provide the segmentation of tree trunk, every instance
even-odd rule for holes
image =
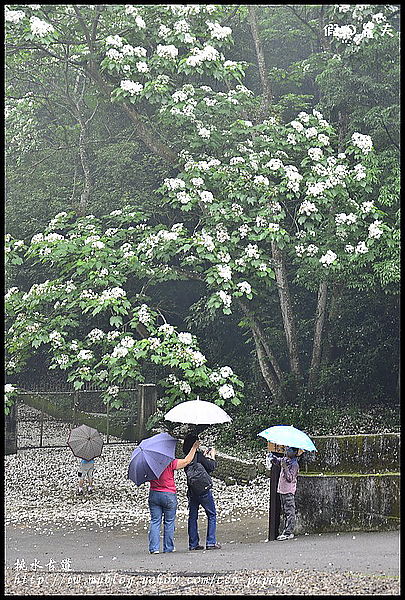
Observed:
[[[92,180],[91,175],[88,156],[86,145],[87,139],[87,127],[81,115],[79,118],[80,131],[79,140],[79,151],[82,168],[84,176],[84,183],[83,190],[80,196],[79,208],[78,210],[79,214],[83,216],[86,212],[88,206],[91,189]]]
[[[334,346],[330,329],[331,324],[335,319],[337,315],[339,307],[339,300],[343,285],[335,284],[332,289],[331,296],[329,303],[329,309],[325,325],[325,333],[324,335],[325,339],[323,347],[322,357],[322,361],[326,364],[330,363],[333,360]]]
[[[261,342],[255,330],[251,330],[253,331],[253,336],[256,348],[256,352],[261,372],[265,382],[272,395],[274,401],[277,402],[279,396],[280,388],[279,384],[276,379],[274,372],[271,368],[269,364]]]
[[[145,117],[137,113],[128,103],[124,102],[122,106],[135,126],[136,126],[136,131],[139,137],[150,150],[155,154],[170,164],[176,165],[179,158],[177,153],[171,148],[168,145],[161,142],[158,137],[158,133],[154,131],[151,127],[145,124]]]
[[[318,289],[318,296],[314,330],[314,337],[311,363],[309,375],[308,386],[310,389],[315,384],[319,374],[319,369],[321,360],[322,342],[325,319],[327,299],[327,286],[326,282],[321,282]]]
[[[272,351],[267,341],[264,333],[259,323],[252,313],[244,303],[243,301],[239,300],[238,303],[243,313],[248,317],[249,321],[249,325],[251,329],[253,334],[257,336],[257,337],[260,342],[275,375],[278,386],[282,378],[283,373],[279,365],[277,360]]]
[[[272,251],[272,255],[275,262],[275,270],[276,280],[280,301],[280,305],[283,321],[291,370],[297,377],[301,377],[301,370],[299,356],[297,335],[292,304],[284,258],[282,251],[277,246],[275,242],[271,242]]]
[[[266,68],[264,53],[260,37],[257,16],[257,5],[251,5],[248,7],[249,23],[255,47],[259,72],[262,89],[262,96],[261,111],[265,117],[268,111],[268,110],[272,103],[272,92]]]

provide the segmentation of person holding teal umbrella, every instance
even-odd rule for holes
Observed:
[[[270,451],[268,454],[268,462],[271,464],[279,464],[281,468],[277,488],[281,503],[281,507],[284,517],[284,526],[281,534],[275,539],[280,540],[294,539],[294,530],[296,519],[295,497],[299,467],[297,458],[300,451],[317,451],[317,450],[311,439],[303,432],[292,426],[281,425],[268,428],[258,434],[270,443],[286,447],[285,456],[281,457],[276,457]]]
[[[281,467],[277,490],[277,492],[280,496],[281,503],[281,507],[284,517],[284,525],[282,533],[277,538],[277,540],[285,540],[294,538],[294,530],[296,519],[295,495],[297,483],[297,479],[299,468],[297,457],[299,448],[291,447],[286,448],[286,456],[281,458],[271,455],[271,462],[274,464],[279,463]]]

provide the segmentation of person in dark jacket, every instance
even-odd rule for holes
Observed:
[[[221,545],[216,542],[216,510],[214,498],[211,490],[199,496],[194,495],[189,486],[187,494],[189,505],[188,532],[189,542],[189,550],[220,549]],[[195,455],[197,461],[201,464],[209,474],[216,468],[217,464],[215,458],[215,448],[211,448],[208,452],[204,453],[198,449]],[[200,505],[204,508],[208,521],[206,541],[205,549],[199,542],[198,523],[198,513]],[[199,439],[195,434],[190,434],[185,437],[183,445],[183,452],[187,455],[194,442]]]

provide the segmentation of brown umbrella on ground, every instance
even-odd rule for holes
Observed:
[[[86,425],[81,425],[71,430],[67,443],[75,456],[86,460],[90,460],[101,455],[103,446],[103,440],[99,432],[95,429]]]

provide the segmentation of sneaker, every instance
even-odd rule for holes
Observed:
[[[217,543],[214,545],[206,546],[206,550],[219,549],[221,549],[221,545]]]
[[[294,538],[294,534],[282,534],[277,537],[277,540],[283,540],[292,539]]]
[[[88,493],[93,493],[93,488],[89,486],[88,489]]]
[[[190,551],[199,550],[204,550],[204,547],[200,545],[195,546],[197,547],[189,548]]]
[[[159,552],[159,550],[155,550],[157,551],[150,551],[150,554],[158,554]]]

